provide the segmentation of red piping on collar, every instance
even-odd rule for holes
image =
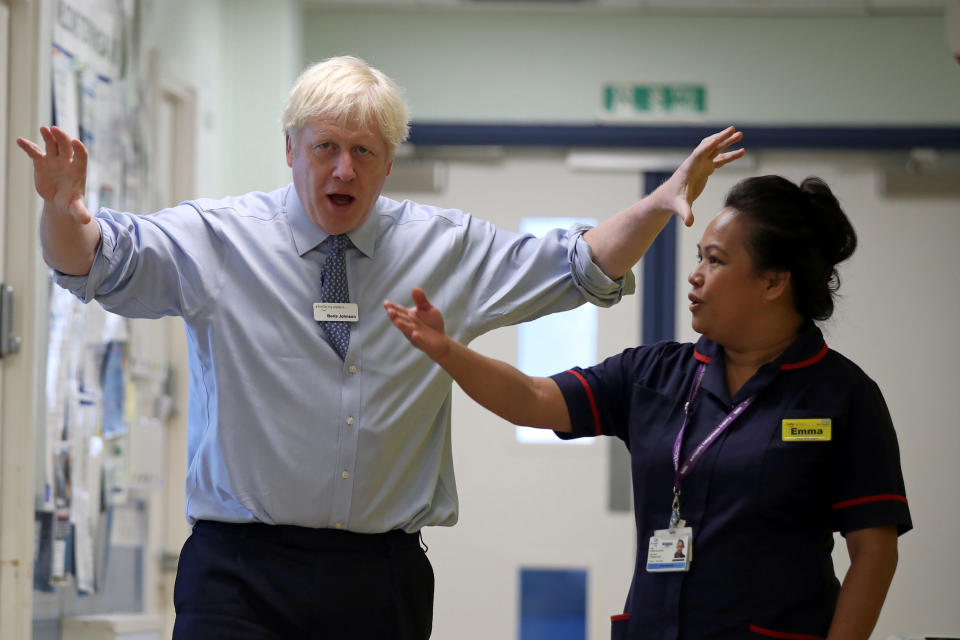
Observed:
[[[825,343],[820,351],[814,356],[806,360],[794,363],[783,364],[780,366],[780,370],[793,370],[802,368],[813,365],[823,359],[828,353],[828,347]]]
[[[806,360],[793,363],[786,363],[779,366],[780,370],[793,370],[807,367],[816,363],[823,359],[827,354],[829,350],[828,346],[824,344],[819,352],[814,356]],[[711,358],[699,352],[695,348],[694,353],[695,360],[705,363],[710,363]]]

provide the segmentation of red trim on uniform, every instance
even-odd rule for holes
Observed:
[[[878,495],[870,496],[843,501],[833,504],[831,509],[836,510],[861,504],[879,501],[899,501],[904,503],[908,502],[906,497],[898,494],[882,494]]]
[[[710,363],[710,357],[702,354],[695,350],[694,352],[694,356],[696,360],[706,363]]]
[[[575,376],[582,384],[586,392],[593,416],[595,428],[595,435],[602,435],[597,406],[594,395],[586,379],[576,371],[568,370],[567,372]]]
[[[611,622],[621,621],[630,619],[630,614],[628,613],[623,613],[625,614],[612,615],[611,618]]]
[[[824,358],[828,352],[828,347],[825,343],[820,351],[810,359],[794,363],[782,364],[780,367],[781,370],[791,370],[803,368],[815,364]]]
[[[752,632],[770,637],[788,640],[826,640],[821,637],[802,634],[780,632],[767,629],[751,624],[748,629]]]

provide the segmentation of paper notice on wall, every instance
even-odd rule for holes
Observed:
[[[35,514],[34,559],[34,589],[45,592],[53,591],[55,587],[51,584],[52,574],[53,552],[53,526],[54,516],[52,512],[37,510]]]
[[[69,545],[71,534],[71,525],[68,512],[58,513],[54,516],[53,525],[52,554],[51,582],[59,582],[65,580],[67,574],[71,568],[69,564]]]
[[[130,450],[129,454],[130,466],[129,484],[131,488],[147,491],[163,489],[163,485],[165,466],[165,430],[163,424],[155,418],[141,416],[134,425],[129,434]]]
[[[92,497],[87,490],[79,490],[75,492],[72,508],[75,536],[74,544],[76,585],[79,592],[84,593],[92,593],[95,589],[94,548],[94,538],[95,530],[91,526],[91,514],[93,510]]]
[[[119,78],[122,61],[122,23],[113,0],[56,0],[54,17],[53,40],[55,45],[64,49],[84,64],[90,66],[98,73],[110,78]]]
[[[117,547],[138,548],[144,546],[146,535],[144,524],[144,516],[136,504],[128,504],[114,507],[110,537],[110,545]]]
[[[78,79],[73,59],[61,50],[54,48],[52,55],[52,80],[54,115],[55,124],[70,136],[74,138],[80,138],[79,88]]]
[[[82,327],[82,317],[79,312],[80,303],[67,291],[59,287],[52,287],[50,294],[50,308],[48,318],[50,334],[48,344],[46,390],[46,438],[49,454],[44,457],[44,468],[41,472],[44,478],[43,509],[54,510],[56,496],[65,501],[65,481],[61,445],[69,438],[71,414],[69,409],[74,397],[72,391],[75,387],[79,357],[82,352],[83,344],[80,338]]]

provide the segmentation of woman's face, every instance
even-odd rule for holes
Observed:
[[[763,307],[764,295],[768,291],[769,280],[756,272],[753,260],[744,243],[746,227],[745,219],[732,209],[723,209],[708,225],[698,246],[698,264],[687,278],[692,288],[689,296],[693,330],[722,345],[734,346],[749,334],[751,325]]]

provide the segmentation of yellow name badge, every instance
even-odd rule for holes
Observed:
[[[830,441],[832,434],[832,420],[829,418],[815,418],[811,419],[782,419],[782,441],[787,442],[820,441]]]

